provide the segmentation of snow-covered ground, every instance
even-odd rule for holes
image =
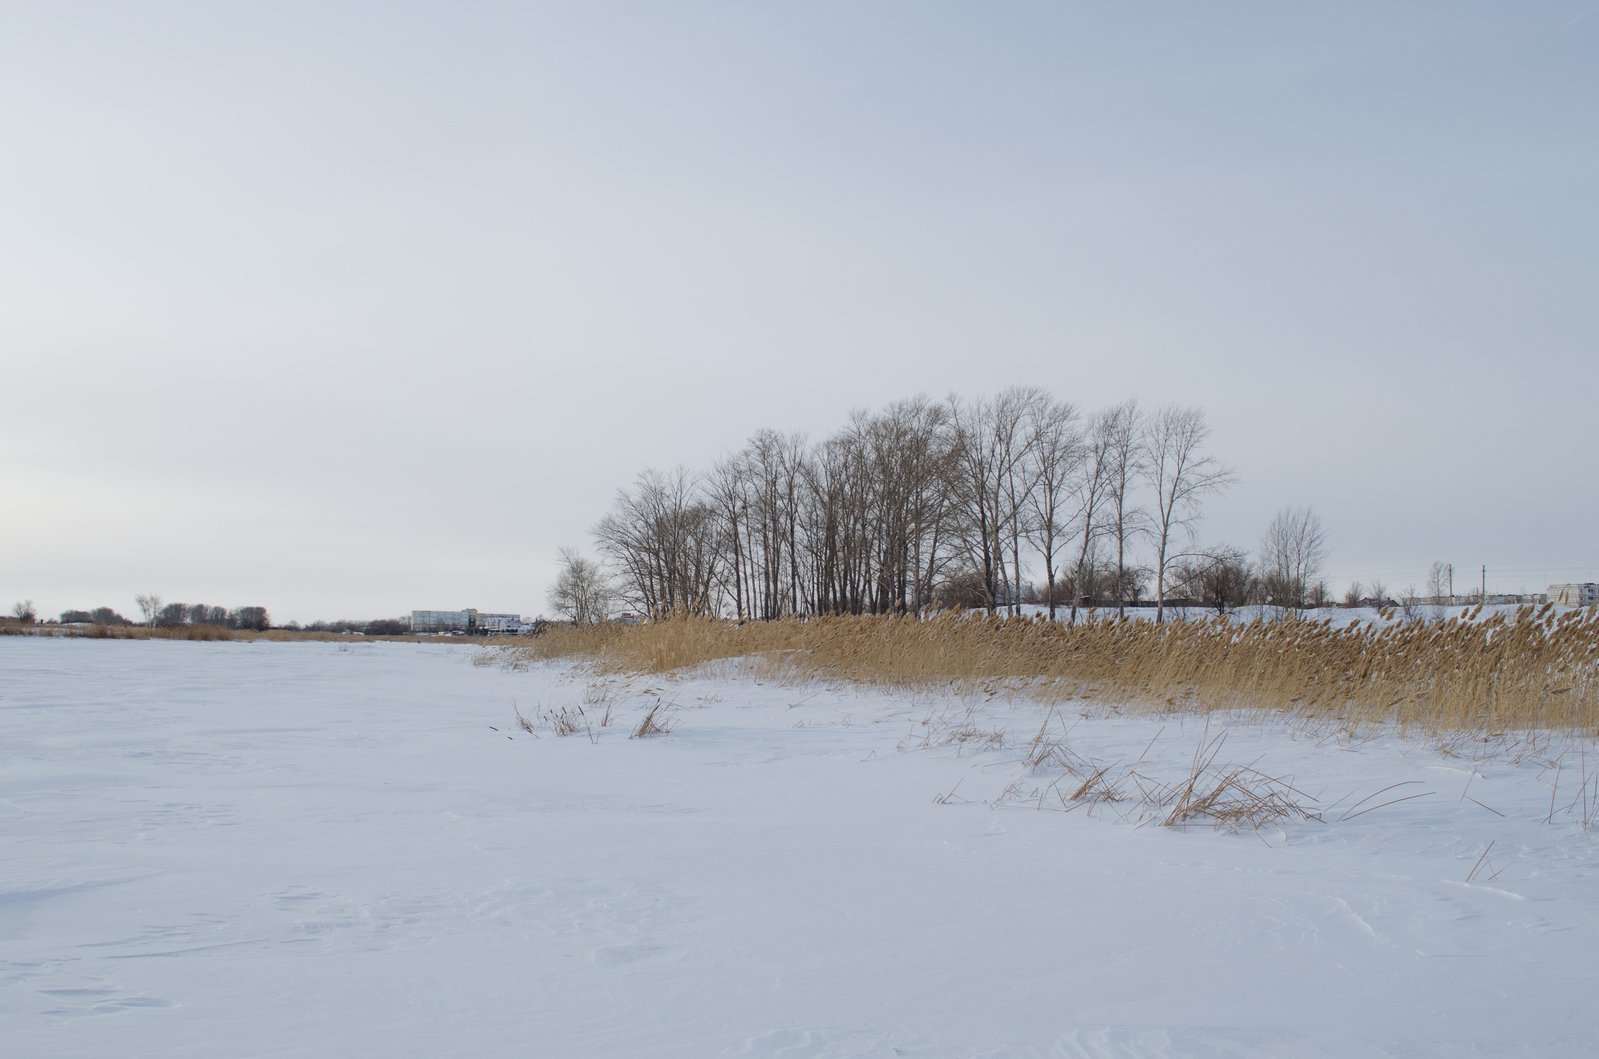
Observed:
[[[1599,867],[1586,826],[1599,811],[1599,755],[1557,742],[1478,755],[1468,743],[1448,751],[1382,732],[1349,737],[1276,723],[1127,716],[1083,705],[1051,713],[1020,696],[764,684],[729,667],[691,677],[601,680],[565,664],[515,671],[472,664],[475,649],[455,645],[140,642],[0,638],[0,1052],[7,1056],[1532,1056],[1593,1054],[1599,1046]],[[1182,776],[1199,745],[1226,731],[1216,759],[1291,782],[1319,818],[1240,831],[1162,828],[1136,789]],[[1022,762],[1043,725],[1074,762],[1112,765],[1126,801],[1070,804],[1064,772]],[[542,722],[534,738],[515,719],[583,705],[595,729],[560,739]],[[664,737],[628,739],[628,729],[658,700],[676,727]]]

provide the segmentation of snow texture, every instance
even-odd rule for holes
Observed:
[[[1596,1054],[1599,921],[1590,802],[1599,798],[1599,758],[1561,741],[1439,747],[1383,731],[1348,734],[1270,721],[1139,716],[1079,703],[1055,713],[1002,689],[966,694],[763,683],[732,663],[684,677],[602,679],[564,663],[518,670],[474,664],[475,649],[452,645],[3,639],[0,655],[0,1051],[9,1056],[1528,1056]],[[1201,823],[1173,830],[1140,800],[1070,803],[1060,771],[1022,761],[1041,725],[1077,756],[1151,783],[1182,777],[1200,744],[1226,732],[1217,759],[1289,781],[1319,818],[1233,831]],[[630,740],[629,731],[656,701],[675,725],[670,735]],[[583,706],[588,726],[559,738],[539,715]]]

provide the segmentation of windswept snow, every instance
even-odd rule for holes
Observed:
[[[1418,1056],[1591,1054],[1599,1045],[1599,904],[1590,824],[1599,809],[1599,756],[1565,744],[1439,748],[1383,732],[1357,738],[1274,723],[1128,716],[1083,704],[1047,720],[1071,752],[1148,784],[1180,777],[1200,743],[1226,731],[1217,760],[1290,781],[1320,818],[1242,831],[1164,828],[1136,797],[1063,810],[1058,773],[1021,763],[1047,711],[999,689],[970,696],[760,682],[730,666],[690,677],[600,680],[569,664],[517,670],[474,665],[471,647],[397,644],[118,642],[0,638],[0,1051],[9,1056]],[[594,733],[528,735],[515,718],[585,704]],[[669,702],[673,734],[632,741],[627,733],[654,701]]]

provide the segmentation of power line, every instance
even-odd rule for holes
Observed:
[[[1490,560],[1485,563],[1490,573],[1506,576],[1529,576],[1543,574],[1599,573],[1599,562],[1527,566],[1504,564],[1497,564]],[[1328,577],[1343,577],[1347,575],[1382,576],[1407,576],[1418,572],[1425,573],[1430,567],[1429,563],[1427,567],[1417,566],[1351,567],[1326,572]],[[1453,565],[1485,565],[1480,560],[1474,563]]]

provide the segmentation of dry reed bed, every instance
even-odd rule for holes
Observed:
[[[663,672],[726,658],[757,657],[773,675],[921,687],[1013,682],[1048,702],[1083,697],[1164,709],[1280,711],[1306,717],[1401,725],[1431,732],[1552,730],[1599,734],[1599,618],[1591,608],[1558,614],[1548,606],[1482,618],[1478,610],[1442,621],[1332,627],[1331,622],[1289,619],[1235,625],[1220,621],[1099,620],[1068,625],[1043,619],[850,617],[743,623],[684,618],[627,626],[556,628],[516,651],[522,658],[587,657],[601,670]]]
[[[32,625],[14,624],[10,626],[0,625],[0,635],[37,636],[76,639],[128,639],[132,640],[167,639],[202,641],[227,640],[265,635],[260,633],[248,633],[213,624],[184,625],[154,628],[143,625],[108,625],[104,624],[82,625]]]
[[[521,642],[515,637],[468,638],[412,635],[388,635],[372,636],[350,633],[298,629],[236,630],[219,625],[203,624],[151,627],[143,625],[29,625],[13,622],[0,625],[0,635],[22,635],[85,639],[220,641],[318,641],[355,643],[379,641],[507,646]]]

